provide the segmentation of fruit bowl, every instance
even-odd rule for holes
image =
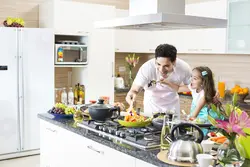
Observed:
[[[248,96],[248,92],[247,94],[238,94],[238,102],[244,102],[245,98]]]
[[[73,114],[67,114],[69,115],[65,114],[61,114],[49,113],[52,114],[54,117],[54,119],[69,119],[73,118]]]
[[[24,27],[24,20],[21,18],[14,18],[8,17],[7,19],[3,21],[3,25],[6,27]]]

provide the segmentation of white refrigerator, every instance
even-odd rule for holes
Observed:
[[[0,160],[2,155],[11,154],[16,154],[39,149],[39,120],[36,115],[39,113],[44,113],[52,107],[54,103],[54,61],[53,57],[54,53],[54,38],[53,31],[49,29],[33,28],[10,28],[0,27],[0,126]]]

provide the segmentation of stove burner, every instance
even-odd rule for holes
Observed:
[[[104,122],[101,122],[93,121],[95,125],[104,125]]]
[[[141,128],[140,130],[143,132],[148,132],[148,129],[146,128]]]
[[[154,134],[148,134],[150,135],[145,135],[144,138],[144,140],[148,141],[152,141],[157,140],[156,136],[152,135]]]
[[[130,128],[121,126],[119,123],[111,120],[107,120],[103,122],[92,120],[87,120],[89,121],[84,121],[77,126],[79,126],[89,130],[88,132],[93,132],[97,134],[99,136],[109,140],[116,140],[119,142],[134,146],[135,147],[142,149],[153,149],[157,148],[158,149],[160,145],[160,135],[161,131],[150,126],[145,127],[141,128]]]

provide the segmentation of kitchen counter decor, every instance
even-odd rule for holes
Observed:
[[[137,58],[135,54],[132,55],[132,57],[129,53],[127,57],[125,57],[125,59],[127,64],[128,72],[129,72],[128,75],[129,75],[128,82],[128,87],[131,87],[133,82],[132,71],[133,68],[138,64],[139,60],[139,55]]]
[[[227,137],[227,139],[218,149],[217,154],[218,160],[222,166],[226,166],[224,167],[230,166],[233,164],[237,166],[242,166],[245,160],[246,155],[245,150],[247,148],[243,148],[238,139],[238,137],[242,136],[247,137],[247,135],[244,131],[245,128],[250,128],[250,119],[247,113],[246,112],[241,110],[236,106],[238,97],[236,92],[233,96],[232,104],[228,104],[226,105],[226,109],[223,111],[216,108],[215,105],[212,105],[212,110],[216,112],[219,118],[224,117],[224,119],[215,119],[210,116],[207,117],[210,121],[223,135]]]

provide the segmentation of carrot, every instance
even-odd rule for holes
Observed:
[[[215,142],[222,144],[223,143],[228,139],[226,138],[221,138],[223,139],[219,139]]]
[[[226,138],[225,136],[221,136],[219,137],[212,137],[211,140],[217,142],[218,140]]]

